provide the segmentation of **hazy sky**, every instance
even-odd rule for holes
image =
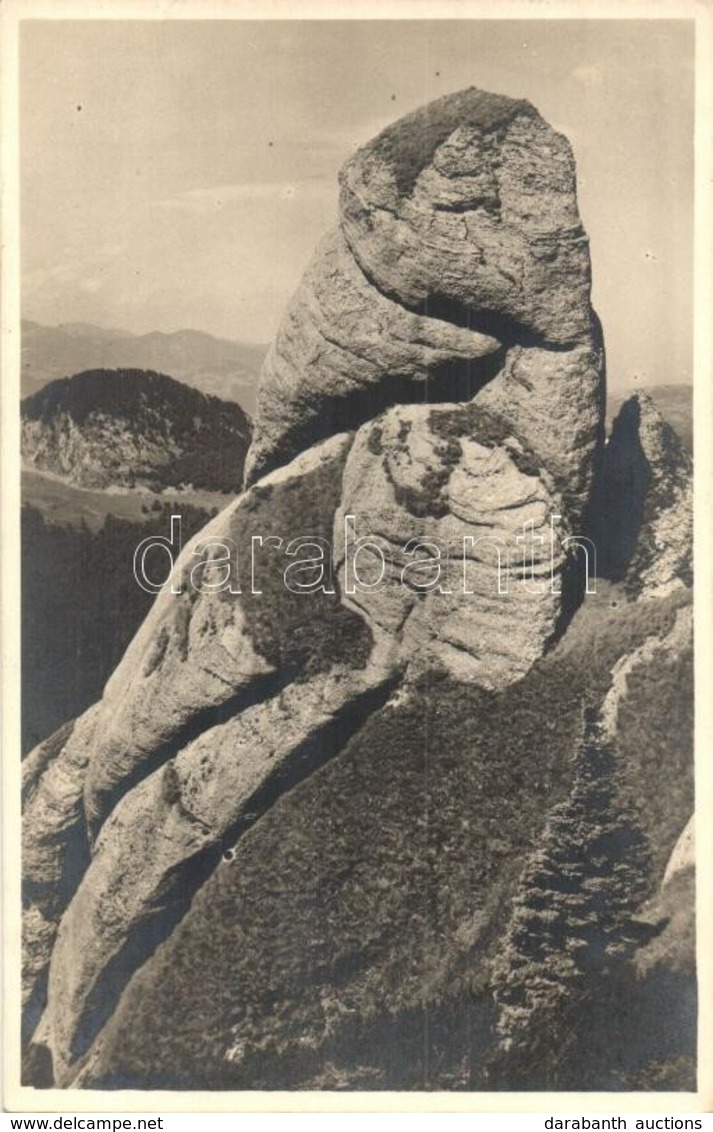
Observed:
[[[691,380],[693,119],[693,25],[687,21],[200,21],[100,21],[25,21],[21,35],[21,93],[23,316],[46,324],[82,320],[139,332],[190,327],[249,342],[269,341],[316,242],[336,219],[336,172],[350,152],[393,119],[439,95],[472,85],[531,100],[547,120],[571,139],[578,164],[580,209],[591,240],[595,304],[604,322],[611,385]]]

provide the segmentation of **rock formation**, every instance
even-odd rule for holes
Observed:
[[[581,790],[573,755],[584,743],[583,708],[614,693],[627,704],[638,692],[621,678],[621,664],[656,674],[682,663],[685,594],[669,589],[649,562],[625,564],[651,593],[600,624],[596,650],[574,616],[583,591],[581,544],[592,518],[592,486],[603,461],[603,351],[599,325],[589,303],[589,248],[578,217],[572,151],[529,104],[471,90],[441,100],[391,126],[349,160],[341,175],[340,225],[317,249],[265,364],[244,491],[188,545],[97,705],[68,731],[30,756],[25,828],[28,1073],[50,1055],[52,1079],[61,1087],[484,1088],[501,1066],[490,971],[523,878],[554,810]],[[633,751],[624,708],[610,741],[619,745],[630,775],[607,779],[606,797],[642,844],[655,840],[667,856],[692,806],[686,748],[680,754],[680,793],[658,825],[640,814],[626,792],[633,777],[644,800],[657,794],[662,763]],[[647,520],[671,573],[681,561],[666,511],[664,466]],[[653,894],[666,863],[637,857],[636,893]],[[626,940],[632,909],[616,904],[607,923],[608,942]],[[654,426],[642,441],[658,469],[662,434]]]
[[[53,328],[23,319],[21,323],[22,353],[21,389],[23,398],[31,396],[50,383],[72,374],[100,370],[140,370],[172,375],[174,379],[203,393],[225,401],[236,402],[252,416],[257,380],[267,347],[214,337],[204,332],[186,329],[169,332],[152,331],[139,335],[84,323],[64,323]]]
[[[97,489],[143,486],[155,489],[186,486],[216,491],[234,491],[241,481],[245,456],[250,440],[250,421],[239,405],[203,394],[162,374],[141,370],[121,369],[88,371],[55,381],[21,402],[22,458],[26,467],[58,477],[82,488]]]

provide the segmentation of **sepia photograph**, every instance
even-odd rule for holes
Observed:
[[[696,11],[685,4],[550,19],[546,6],[398,4],[380,16],[343,5],[307,18],[296,3],[265,12],[227,5],[208,16],[189,4],[158,15],[151,4],[15,10],[16,104],[3,109],[16,142],[14,219],[17,287],[3,298],[4,548],[20,655],[6,664],[3,756],[14,886],[6,890],[5,985],[17,985],[18,1016],[6,1014],[5,1049],[23,1107],[43,1111],[60,1092],[77,1111],[136,1095],[233,1095],[306,1095],[453,1094],[476,1111],[486,1097],[556,1095],[638,1095],[638,1107],[696,1105],[709,1055],[699,1046],[704,995],[694,856],[694,808],[710,826],[711,795],[701,795],[700,659],[711,578],[694,549],[694,463],[710,446],[711,419],[694,435],[694,384],[710,385],[694,335],[697,280],[696,137],[702,133]]]

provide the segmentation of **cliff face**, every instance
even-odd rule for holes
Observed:
[[[241,482],[243,465],[250,438],[250,423],[240,406],[200,393],[162,374],[137,370],[96,370],[55,381],[22,402],[22,459],[28,466],[85,488],[149,486],[158,489],[187,485],[219,491],[233,490]]]
[[[403,119],[358,152],[341,173],[341,225],[317,250],[265,363],[244,492],[192,540],[94,709],[27,759],[25,837],[27,1074],[62,1086],[254,1088],[537,1088],[545,1064],[545,1087],[584,1087],[577,1022],[569,1023],[570,1062],[536,1053],[573,1011],[583,1020],[623,980],[635,983],[636,914],[652,898],[693,803],[685,718],[652,712],[652,760],[639,750],[625,707],[638,691],[620,672],[645,669],[660,702],[687,658],[685,543],[665,517],[672,466],[643,435],[652,475],[629,484],[646,515],[626,545],[622,570],[641,580],[642,597],[611,586],[583,606],[582,540],[607,521],[599,483],[616,459],[616,435],[603,450],[603,342],[589,299],[589,253],[577,212],[574,164],[569,145],[527,104],[469,89]],[[538,950],[548,910],[537,849],[552,844],[550,883],[569,876],[572,900],[551,908],[562,929],[548,941],[556,985],[541,1005],[524,937]],[[642,531],[651,533],[680,586],[660,586],[640,563]],[[574,861],[571,829],[592,822],[590,859]],[[622,836],[637,847],[626,893],[619,870]],[[661,780],[674,765],[679,789],[660,813]],[[591,1089],[614,1076],[604,1057],[586,1080]],[[677,457],[675,476],[683,489],[689,470]]]

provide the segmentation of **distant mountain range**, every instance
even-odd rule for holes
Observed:
[[[21,402],[22,454],[25,467],[55,476],[77,486],[92,489],[146,487],[159,491],[186,486],[209,491],[238,492],[241,486],[244,461],[251,434],[250,420],[239,405],[206,395],[161,373],[131,369],[92,370],[53,382]]]
[[[104,328],[81,322],[67,323],[57,327],[48,327],[32,321],[22,321],[22,396],[26,397],[38,391],[52,381],[85,371],[101,369],[142,369],[167,374],[205,393],[238,403],[252,416],[259,373],[267,347],[218,338],[203,332],[187,329],[169,333],[155,331],[141,335],[134,335],[124,330]]]

